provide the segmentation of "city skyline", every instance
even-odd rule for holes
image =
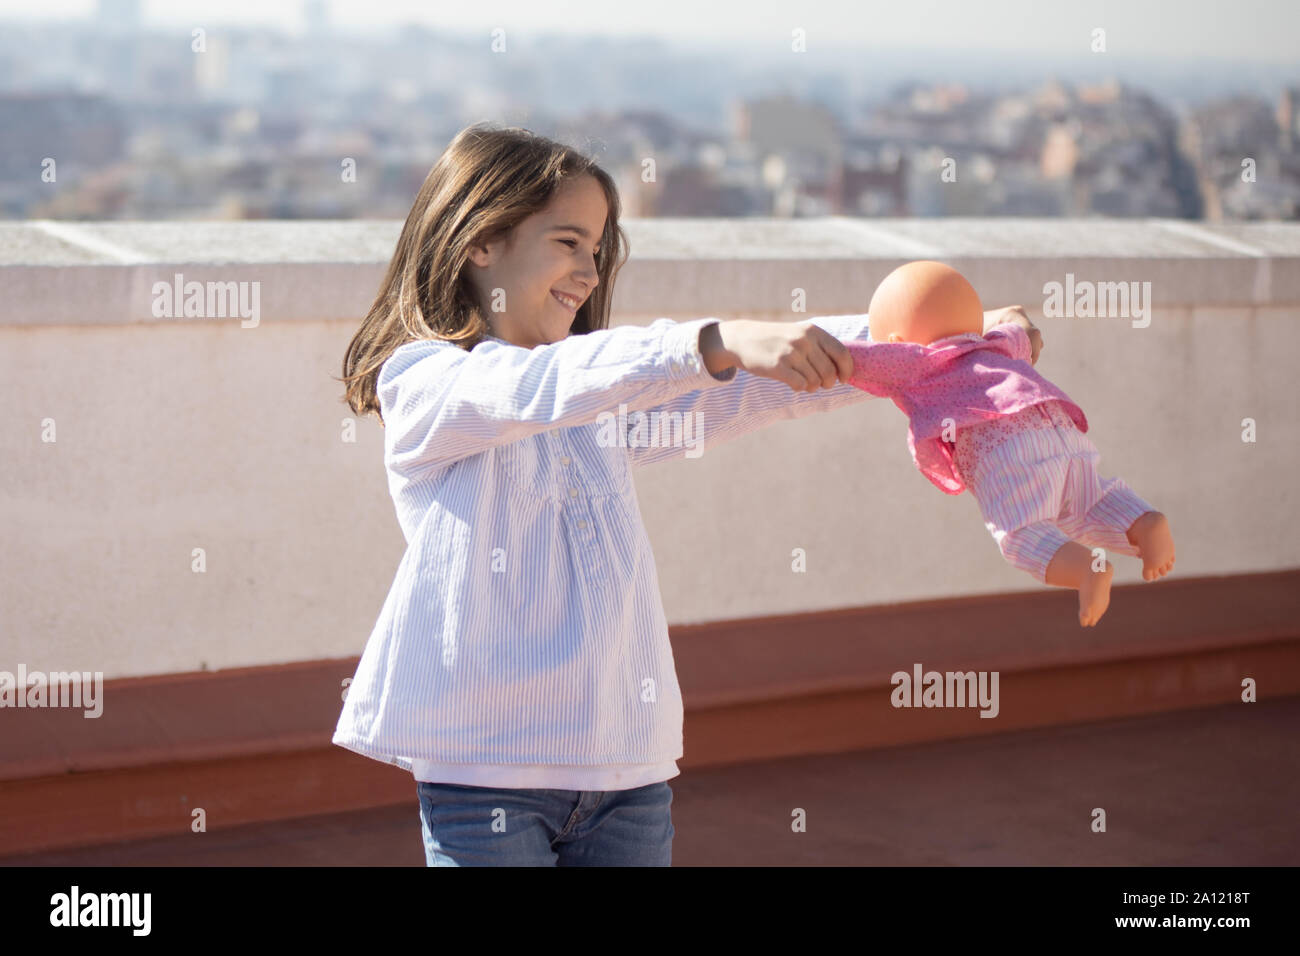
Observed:
[[[399,216],[442,147],[467,123],[484,120],[522,125],[593,151],[628,187],[628,210],[635,215],[1168,216],[1191,219],[1296,219],[1300,211],[1300,69],[1293,65],[1199,63],[1168,69],[1149,56],[996,55],[974,43],[967,51],[919,55],[883,48],[862,56],[818,49],[815,30],[806,56],[748,38],[705,52],[646,37],[539,38],[516,26],[464,36],[429,27],[361,33],[334,19],[326,0],[280,4],[274,9],[304,13],[312,26],[305,32],[200,19],[159,27],[139,0],[98,0],[91,17],[23,22],[0,30],[0,120],[12,145],[0,163],[0,216],[7,218],[338,218]],[[658,176],[641,180],[645,158],[654,157]]]
[[[540,8],[526,0],[508,0],[471,6],[398,0],[335,2],[324,4],[330,24],[341,31],[381,30],[412,22],[464,35],[504,28],[526,42],[550,36],[656,38],[686,46],[723,46],[737,42],[774,53],[788,52],[793,29],[805,30],[808,50],[844,53],[859,49],[1013,52],[1029,55],[1128,58],[1238,60],[1277,64],[1300,63],[1293,38],[1300,35],[1300,6],[1288,0],[1181,0],[1175,6],[1164,2],[1044,4],[1029,0],[996,0],[976,6],[951,0],[920,0],[904,8],[883,6],[868,13],[848,0],[822,0],[817,3],[726,1],[704,6],[684,0],[663,0],[651,6],[618,6],[586,0],[564,0]],[[139,17],[147,29],[209,24],[266,25],[297,33],[306,27],[306,4],[229,0],[220,4],[173,0],[139,3]],[[96,18],[102,5],[94,0],[48,0],[36,8],[18,0],[0,0],[0,20],[42,21]],[[1091,50],[1095,28],[1106,30],[1106,53]]]

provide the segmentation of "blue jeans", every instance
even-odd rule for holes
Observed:
[[[666,781],[626,790],[599,791],[493,788],[417,781],[424,847],[428,866],[671,866],[671,842],[675,832],[671,820],[672,791]]]

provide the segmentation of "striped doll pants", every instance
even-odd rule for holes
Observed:
[[[1036,405],[1003,419],[958,431],[954,461],[979,505],[987,527],[1007,561],[1045,583],[1047,565],[1066,541],[1138,557],[1138,550],[1127,540],[1126,531],[1140,515],[1156,510],[1119,478],[1102,478],[1096,469],[1101,455],[1090,439],[1077,428],[1066,410],[1056,401]]]

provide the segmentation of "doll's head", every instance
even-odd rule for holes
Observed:
[[[926,345],[943,338],[968,333],[983,334],[983,310],[978,296],[971,284],[957,271],[942,263],[931,261],[916,261],[901,266],[890,273],[876,289],[868,309],[870,338],[877,342],[908,342]]]

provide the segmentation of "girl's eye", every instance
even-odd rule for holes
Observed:
[[[576,240],[558,240],[563,243],[570,246],[570,248],[576,248],[578,244]],[[602,250],[598,248],[594,251],[593,255],[598,258],[601,254]]]

